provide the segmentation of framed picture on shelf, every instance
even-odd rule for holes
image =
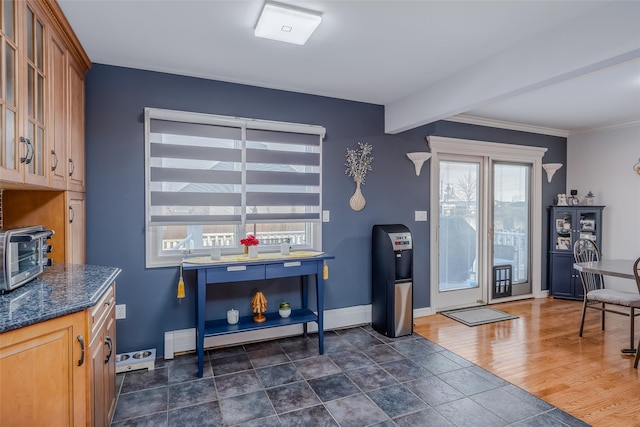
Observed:
[[[580,232],[580,238],[583,239],[589,239],[593,241],[597,240],[596,239],[596,235],[594,233],[588,232]]]
[[[558,219],[556,219],[556,228],[557,232],[561,232],[563,229],[565,220],[561,218]]]
[[[595,220],[589,219],[581,219],[580,222],[580,231],[595,231]]]
[[[558,237],[557,240],[556,248],[562,250],[570,250],[571,248],[571,238],[567,237]]]

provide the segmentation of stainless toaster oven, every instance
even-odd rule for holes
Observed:
[[[0,229],[0,293],[10,291],[30,281],[43,272],[46,266],[51,265],[52,261],[47,256],[53,248],[46,242],[55,233],[51,230],[47,230],[44,226],[31,226],[29,227],[17,227]]]

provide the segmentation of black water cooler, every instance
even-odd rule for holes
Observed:
[[[372,326],[374,330],[389,337],[397,337],[412,334],[413,330],[413,294],[412,239],[410,231],[406,226],[398,224],[391,225],[374,225],[372,232]]]

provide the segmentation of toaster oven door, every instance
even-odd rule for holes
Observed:
[[[10,235],[6,241],[4,265],[4,275],[8,283],[4,286],[5,290],[11,290],[33,279],[44,271],[45,257],[45,250],[44,246],[47,238],[51,237],[52,231],[35,230],[31,232],[17,232]]]

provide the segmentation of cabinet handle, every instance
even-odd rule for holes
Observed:
[[[72,206],[69,206],[69,222],[70,224],[73,223],[75,215],[74,211]]]
[[[105,345],[108,345],[109,349],[109,351],[106,357],[105,358],[104,362],[106,365],[109,361],[112,354],[113,349],[113,345],[112,340],[109,336],[107,336],[104,341]]]
[[[23,163],[27,164],[31,163],[31,162],[33,158],[33,145],[32,145],[30,140],[26,138],[22,137],[20,137],[20,142],[25,143],[26,147],[26,154],[25,156],[20,158],[20,162]]]
[[[51,168],[51,171],[55,171],[57,168],[58,164],[58,160],[56,152],[52,148],[51,152],[51,156],[52,155],[55,162]]]
[[[85,351],[85,346],[83,337],[80,335],[78,335],[77,338],[78,342],[79,341],[81,348],[81,356],[79,361],[78,362],[78,366],[80,366],[84,363]]]
[[[70,157],[69,159],[70,169],[69,174],[70,178],[73,174],[75,169],[75,166],[73,161]]]

